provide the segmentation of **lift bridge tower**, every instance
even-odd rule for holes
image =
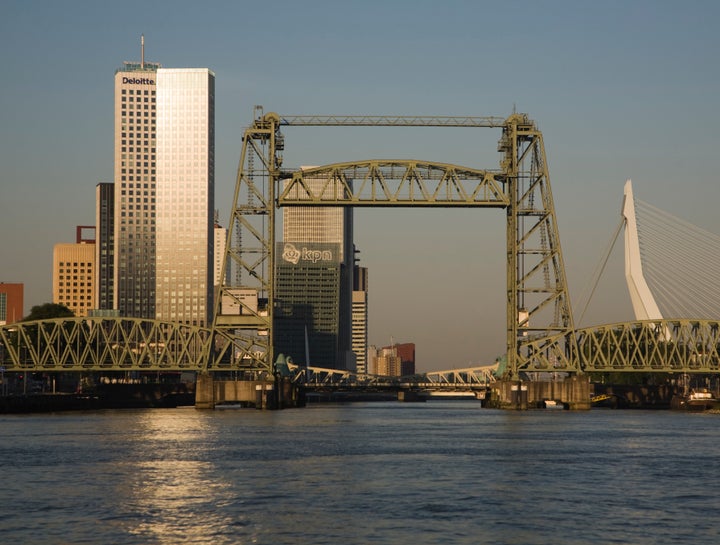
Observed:
[[[232,266],[232,285],[222,285],[217,295],[213,327],[215,339],[210,369],[273,373],[275,360],[273,324],[275,304],[274,276],[276,257],[276,210],[281,206],[447,207],[506,208],[507,293],[507,379],[517,379],[521,371],[579,371],[572,316],[542,134],[526,114],[513,114],[507,118],[475,117],[283,116],[256,108],[253,123],[244,132],[223,267]],[[485,170],[427,161],[365,161],[337,164],[292,172],[283,170],[284,139],[281,128],[306,126],[440,127],[491,128],[502,130],[498,146],[501,156],[499,168]],[[305,181],[323,179],[322,189]]]

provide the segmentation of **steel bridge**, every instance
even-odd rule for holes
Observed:
[[[134,318],[76,318],[22,322],[0,327],[0,365],[4,371],[80,372],[176,371],[211,372],[234,371],[271,374],[275,373],[274,333],[276,238],[276,212],[279,207],[304,206],[499,208],[506,210],[506,347],[507,359],[506,378],[515,379],[522,372],[663,372],[712,373],[720,371],[718,322],[710,320],[648,320],[576,329],[571,309],[542,133],[526,114],[513,114],[508,117],[467,117],[282,116],[257,110],[253,123],[244,133],[223,268],[232,267],[236,272],[232,282],[219,288],[213,322],[208,328]],[[478,130],[499,129],[499,167],[484,169],[418,160],[361,160],[292,171],[283,168],[284,129],[309,126],[450,127]],[[309,368],[299,367],[295,378],[310,381]],[[432,372],[421,380],[431,380]]]

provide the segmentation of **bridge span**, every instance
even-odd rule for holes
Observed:
[[[245,131],[223,267],[231,266],[239,272],[232,284],[223,284],[217,294],[213,323],[206,328],[140,318],[75,318],[16,323],[0,327],[0,368],[3,373],[35,372],[124,373],[161,372],[192,372],[201,377],[236,373],[260,379],[277,376],[274,340],[276,234],[275,211],[282,206],[345,206],[471,209],[504,208],[507,213],[507,245],[506,368],[501,373],[509,388],[533,374],[556,373],[574,377],[595,373],[720,373],[720,323],[712,319],[666,319],[656,316],[642,320],[577,329],[571,309],[542,133],[528,115],[514,113],[505,119],[489,118],[306,116],[284,116],[261,113]],[[285,140],[282,129],[305,126],[446,127],[501,130],[497,150],[500,154],[499,168],[483,169],[419,160],[361,160],[292,171],[282,167]],[[491,378],[486,374],[481,379],[467,369],[423,374],[411,382],[438,390],[451,388],[450,383],[465,376],[467,390],[486,388]],[[282,379],[313,389],[335,374],[298,366]],[[309,179],[323,181],[319,190]]]

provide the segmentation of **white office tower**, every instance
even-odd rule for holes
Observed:
[[[186,323],[190,325],[206,326],[210,323],[213,308],[214,242],[214,75],[209,69],[157,69],[157,101],[156,266],[156,318],[160,320]]]
[[[156,193],[156,81],[159,64],[144,62],[144,50],[140,63],[126,62],[115,72],[114,175],[115,186],[114,223],[113,305],[121,317],[155,318],[155,229]]]

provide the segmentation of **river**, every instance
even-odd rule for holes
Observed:
[[[75,412],[38,415],[0,415],[0,542],[17,544],[391,544],[395,545],[456,544],[720,544],[720,414],[655,411],[504,411],[484,409],[476,402],[432,402],[415,404],[385,403],[331,404],[274,412],[252,410],[198,411],[193,408]]]

